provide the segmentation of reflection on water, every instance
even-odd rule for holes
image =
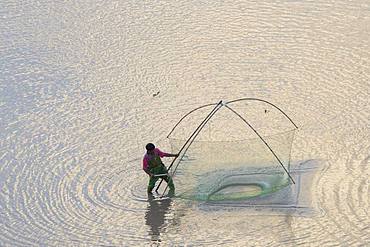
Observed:
[[[171,209],[172,199],[168,198],[161,200],[155,198],[152,194],[148,194],[148,205],[147,210],[145,214],[145,222],[148,227],[149,225],[149,234],[151,237],[152,241],[161,242],[160,234],[166,229],[164,228],[166,221],[166,216],[170,210]]]

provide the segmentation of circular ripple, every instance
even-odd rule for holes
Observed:
[[[167,149],[168,145],[163,139],[176,121],[186,112],[200,105],[243,97],[255,97],[269,100],[283,109],[300,127],[293,147],[292,160],[323,159],[328,167],[313,181],[312,200],[324,212],[322,217],[252,217],[240,212],[200,212],[191,208],[180,210],[176,201],[176,210],[162,216],[173,220],[171,228],[163,222],[162,238],[164,245],[254,245],[258,246],[303,245],[366,245],[369,241],[369,153],[369,97],[370,53],[368,24],[370,7],[366,1],[308,1],[252,1],[244,2],[216,1],[205,3],[191,1],[163,4],[145,4],[129,2],[100,4],[70,3],[6,3],[2,5],[1,38],[4,44],[0,49],[1,79],[0,120],[0,245],[17,246],[45,245],[50,246],[102,246],[146,245],[152,240],[153,232],[149,233],[145,218],[149,205],[142,202],[141,188],[147,183],[139,161],[122,162],[142,155],[144,143],[154,141]]]

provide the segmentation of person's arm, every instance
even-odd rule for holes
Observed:
[[[144,158],[143,161],[143,169],[145,172],[146,173],[147,173],[150,177],[154,175],[149,171],[148,163],[147,159]]]
[[[153,175],[152,172],[151,174],[149,170],[145,169],[144,170],[151,178]]]
[[[177,157],[179,155],[177,154],[167,154],[166,158],[167,157]]]
[[[179,154],[175,154],[167,153],[163,152],[157,148],[156,150],[158,155],[162,158],[163,157],[177,157],[178,155]]]

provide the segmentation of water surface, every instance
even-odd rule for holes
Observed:
[[[346,1],[191,1],[154,2],[144,1],[76,1],[72,2],[56,1],[5,1],[0,4],[0,126],[0,246],[100,246],[197,245],[212,246],[219,244],[230,246],[364,246],[370,243],[369,213],[370,83],[370,3],[364,0]],[[141,169],[141,160],[146,142],[154,142],[164,150],[171,148],[165,137],[181,116],[199,105],[241,97],[256,97],[271,101],[283,109],[300,126],[293,144],[291,160],[296,162],[319,161],[322,168],[312,179],[310,186],[303,189],[310,195],[311,214],[300,214],[223,206],[213,207],[174,198],[166,201],[147,200],[143,195],[147,178]]]

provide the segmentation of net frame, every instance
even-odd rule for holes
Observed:
[[[205,118],[192,133],[178,152],[179,156],[174,159],[168,168],[169,172],[177,160],[181,161],[184,156],[189,148],[195,140],[198,135],[204,127],[208,122],[222,107],[226,108],[241,119],[258,137],[264,144],[273,155],[288,176],[291,182],[294,184],[296,183],[289,172],[289,168],[287,169],[279,158],[274,151],[259,132],[240,114],[230,106],[231,104],[242,101],[255,101],[262,102],[271,106],[278,110],[294,127],[294,130],[298,129],[298,127],[288,115],[281,109],[274,104],[266,100],[255,98],[242,98],[224,102],[221,100],[217,103],[212,103],[200,106],[192,110],[183,116],[174,126],[167,136],[169,139],[171,135],[183,120],[193,113],[205,107],[214,106],[214,107]],[[172,176],[174,176],[176,172],[178,167],[181,162],[178,162],[174,169],[173,168]],[[156,189],[157,193],[160,186],[164,179],[162,179]],[[164,195],[168,187],[168,184],[163,191],[162,197]]]

